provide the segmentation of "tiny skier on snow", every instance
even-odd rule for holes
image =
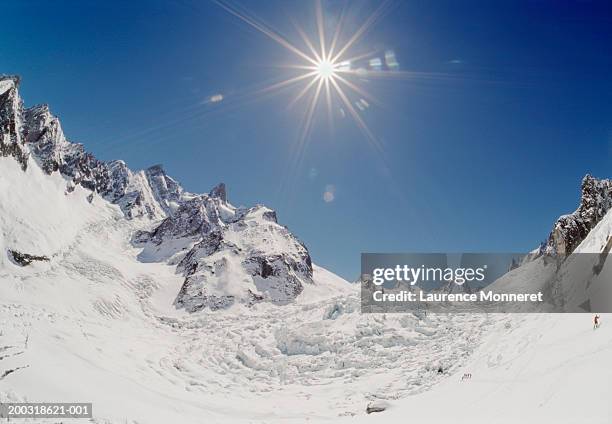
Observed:
[[[595,329],[599,328],[600,324],[600,317],[599,315],[595,315],[593,319],[593,323],[594,323],[593,329]]]

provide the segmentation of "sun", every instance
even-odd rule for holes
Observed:
[[[362,82],[367,78],[398,77],[398,64],[392,51],[386,51],[382,57],[376,51],[372,51],[356,54],[352,52],[357,42],[381,16],[390,9],[390,0],[384,0],[356,31],[343,35],[343,26],[348,15],[346,6],[338,17],[334,28],[326,34],[325,14],[322,7],[322,0],[315,0],[316,32],[311,38],[294,19],[290,19],[302,42],[301,47],[256,17],[244,12],[237,6],[230,4],[225,0],[214,0],[217,4],[230,13],[248,24],[294,54],[297,61],[281,67],[292,70],[296,75],[261,89],[256,93],[262,95],[292,86],[304,85],[289,104],[289,108],[306,98],[307,102],[295,150],[297,158],[302,155],[319,105],[326,104],[328,120],[331,125],[335,116],[351,118],[377,152],[382,154],[382,145],[368,127],[362,115],[371,103],[380,103],[362,87]]]
[[[337,64],[334,63],[328,60],[320,60],[317,64],[315,68],[318,78],[323,80],[327,80],[335,77],[337,69]]]

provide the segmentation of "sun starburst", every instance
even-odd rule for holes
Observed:
[[[303,44],[303,49],[262,21],[224,0],[216,0],[218,4],[227,11],[259,31],[295,55],[299,62],[283,66],[299,72],[291,77],[258,90],[261,94],[275,91],[299,84],[303,85],[289,103],[290,108],[307,97],[307,102],[295,152],[298,163],[304,152],[305,145],[312,127],[316,110],[321,103],[326,104],[328,118],[331,123],[336,114],[351,118],[373,147],[382,154],[382,147],[366,123],[362,115],[371,103],[379,102],[362,87],[360,81],[367,77],[380,78],[398,72],[398,65],[393,52],[387,51],[381,56],[375,57],[375,52],[370,51],[366,53],[351,55],[354,46],[371,27],[389,9],[390,1],[385,1],[353,32],[347,35],[345,43],[340,43],[343,36],[343,27],[347,18],[347,10],[346,5],[338,17],[337,24],[330,35],[326,34],[325,16],[320,0],[315,0],[314,4],[316,25],[316,36],[311,39],[296,21],[292,23]],[[356,65],[361,61],[365,61],[365,66]]]

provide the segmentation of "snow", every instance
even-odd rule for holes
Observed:
[[[609,423],[612,411],[608,398],[612,390],[612,369],[608,364],[612,348],[612,326],[608,322],[611,316],[603,315],[604,324],[597,330],[592,329],[591,316],[582,314],[516,314],[496,317],[498,322],[466,364],[432,391],[398,401],[389,411],[353,421],[357,423],[404,423],[406,415],[419,422],[444,423],[553,423],[557,424],[594,423],[602,424]],[[466,373],[472,374],[472,378],[464,380],[460,378]],[[442,400],[444,407],[439,407]]]
[[[11,158],[0,158],[0,197],[2,201],[0,205],[0,223],[3,234],[0,243],[3,252],[9,248],[33,254],[40,252],[50,256],[60,256],[73,244],[78,241],[79,230],[91,224],[95,216],[100,215],[108,216],[112,207],[105,203],[96,208],[85,201],[88,191],[79,189],[71,196],[64,195],[65,180],[57,175],[45,176],[38,166],[30,166],[24,173],[17,162]],[[8,257],[4,253],[0,257],[0,266],[14,268],[12,264],[8,266]]]

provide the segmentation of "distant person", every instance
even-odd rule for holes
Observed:
[[[599,328],[600,322],[600,317],[599,315],[595,315],[593,319],[594,324],[593,329],[595,329]]]

